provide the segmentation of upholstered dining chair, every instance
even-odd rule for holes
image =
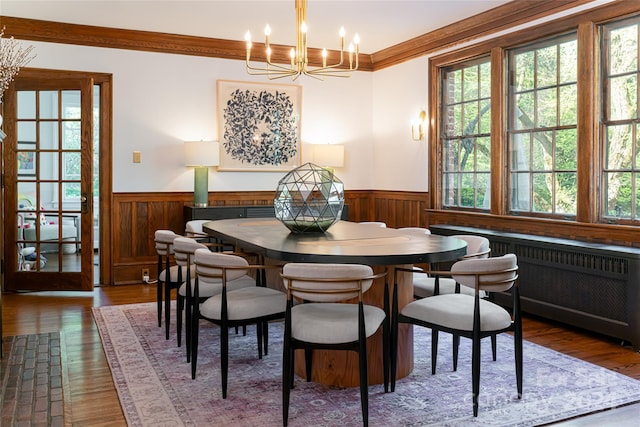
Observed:
[[[359,358],[359,366],[361,405],[364,425],[368,426],[368,372],[366,339],[383,326],[383,360],[385,392],[388,386],[389,359],[387,351],[389,343],[388,328],[382,325],[390,320],[383,309],[363,303],[363,295],[377,278],[384,277],[386,273],[374,274],[370,266],[355,264],[336,264],[290,263],[283,267],[282,277],[287,293],[283,356],[283,425],[287,426],[289,408],[290,392],[294,384],[294,354],[296,349],[305,349],[306,380],[311,381],[312,349],[328,349],[357,351]],[[304,303],[294,304],[294,298]],[[355,299],[355,303],[348,302]]]
[[[439,294],[454,293],[461,293],[474,294],[473,289],[466,287],[462,287],[452,279],[448,277],[440,278],[436,276],[417,273],[413,275],[414,295],[417,298],[424,298]],[[470,235],[455,235],[451,237],[463,240],[467,243],[467,253],[460,259],[487,258],[490,253],[490,243],[488,239],[482,236]]]
[[[199,242],[195,239],[187,237],[177,237],[174,241],[174,248],[176,263],[183,268],[181,270],[180,278],[184,279],[178,290],[177,317],[177,324],[178,346],[181,346],[181,321],[184,309],[187,362],[190,361],[191,353],[191,349],[190,345],[193,307],[196,302],[193,297],[195,288],[195,251],[199,249],[211,249],[210,245]],[[220,293],[222,289],[222,280],[210,281],[201,284],[199,288],[199,302],[203,302],[207,298]],[[230,286],[234,289],[238,289],[244,287],[255,286],[255,279],[245,275],[233,281]]]
[[[166,339],[169,340],[170,328],[170,318],[171,290],[179,287],[178,276],[180,268],[177,264],[172,264],[171,259],[174,254],[173,241],[180,236],[170,230],[162,230],[155,230],[154,237],[155,247],[158,255],[157,274],[158,279],[157,286],[157,296],[158,326],[161,327],[162,323],[163,298],[164,298],[165,330]]]
[[[177,346],[181,347],[183,310],[185,310],[185,302],[186,300],[185,331],[187,354],[187,361],[189,361],[190,355],[190,324],[192,301],[193,287],[188,285],[195,280],[194,254],[197,249],[207,249],[207,246],[190,237],[176,237],[173,242],[174,256],[176,263],[179,267],[178,276],[178,280],[181,284],[177,293],[177,309],[176,321],[177,331]]]
[[[434,296],[412,301],[398,312],[397,283],[394,287],[392,307],[393,317],[391,359],[391,390],[395,391],[395,380],[397,357],[397,336],[399,323],[407,323],[429,328],[432,332],[432,347],[431,352],[432,374],[434,374],[437,361],[438,333],[442,331],[472,339],[472,396],[474,417],[478,414],[478,399],[480,388],[480,373],[481,339],[511,330],[514,336],[516,384],[519,399],[522,395],[523,361],[522,332],[517,259],[514,254],[507,254],[499,257],[461,260],[452,265],[450,272],[442,271],[432,273],[445,275],[450,274],[453,279],[463,285],[474,289],[473,295],[454,293]],[[511,291],[513,303],[510,311],[480,296],[482,290],[490,292],[504,292]]]
[[[414,272],[412,277],[414,298],[419,299],[441,294],[458,293],[474,294],[474,289],[462,285],[449,277],[441,277],[437,275],[431,275],[423,271]],[[470,235],[453,235],[452,237],[464,240],[467,244],[467,252],[461,259],[487,258],[490,253],[490,243],[488,239],[482,236]],[[454,372],[457,368],[458,353],[459,343],[459,336],[454,335],[452,348],[453,354],[453,366]],[[493,361],[497,360],[497,346],[496,335],[491,337]],[[485,298],[489,295],[483,289],[480,293],[481,298]]]
[[[192,379],[196,378],[198,345],[199,319],[203,319],[220,326],[220,339],[222,394],[225,399],[227,394],[229,347],[228,328],[256,324],[258,339],[258,358],[262,359],[262,354],[268,354],[268,321],[284,318],[287,296],[282,292],[266,286],[266,268],[281,268],[277,266],[250,265],[244,257],[236,255],[214,252],[204,249],[197,249],[195,253],[196,280],[194,290],[194,301],[198,301],[200,296],[200,288],[220,287],[220,292],[206,299],[203,303],[194,305],[191,345],[192,351],[191,359]],[[256,272],[256,278],[252,286],[243,286],[240,280],[252,270]]]

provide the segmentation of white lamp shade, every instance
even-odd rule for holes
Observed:
[[[344,145],[334,144],[314,144],[313,155],[314,163],[320,166],[329,167],[343,167],[344,163]]]
[[[185,165],[197,167],[202,166],[206,167],[219,165],[219,143],[214,141],[184,141],[185,155]]]

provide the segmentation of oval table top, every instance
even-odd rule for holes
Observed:
[[[369,225],[346,221],[338,221],[325,233],[293,233],[279,221],[273,218],[254,219],[242,218],[210,221],[203,225],[203,230],[210,235],[247,250],[261,254],[269,258],[291,262],[358,263],[370,265],[390,265],[436,263],[450,261],[457,259],[466,253],[466,242],[460,239],[438,235],[405,233],[397,229],[376,227]]]

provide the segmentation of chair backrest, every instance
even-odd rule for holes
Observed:
[[[203,229],[203,224],[211,220],[191,220],[186,222],[185,229],[185,235],[189,237],[202,237],[207,236]]]
[[[293,263],[284,265],[281,276],[285,287],[292,296],[309,301],[318,302],[336,302],[358,297],[364,293],[371,287],[374,278],[381,277],[385,274],[374,275],[371,267],[366,265],[352,264]]]
[[[467,259],[470,258],[488,258],[490,251],[490,241],[486,238],[482,236],[472,235],[454,235],[450,237],[458,238],[467,242],[467,253],[463,258]]]
[[[158,254],[162,256],[173,254],[173,241],[180,236],[170,230],[156,230],[154,234],[155,247]]]
[[[459,283],[468,287],[475,288],[477,282],[479,290],[485,290],[491,292],[507,291],[512,287],[518,277],[517,272],[517,258],[515,254],[507,254],[500,257],[480,258],[463,259],[455,263],[451,269],[452,277]],[[457,273],[467,273],[465,274],[455,274]]]
[[[359,224],[375,226],[383,228],[386,228],[386,223],[382,222],[372,221],[365,221],[363,222],[359,222]]]
[[[212,252],[208,249],[196,249],[194,263],[196,267],[196,274],[200,282],[213,283],[219,283],[222,278],[228,282],[239,278],[247,274],[249,267],[249,263],[245,258],[235,255],[216,252]]]
[[[199,242],[192,238],[184,237],[176,237],[173,242],[173,247],[176,263],[176,264],[184,267],[194,263],[195,253],[196,249],[208,249],[205,245]]]
[[[430,230],[426,228],[418,227],[401,227],[403,228],[398,228],[398,230],[407,233],[408,233],[420,235],[427,235],[431,234]]]

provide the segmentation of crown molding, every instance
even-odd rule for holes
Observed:
[[[5,36],[13,36],[17,39],[88,46],[210,57],[244,61],[246,57],[245,42],[240,41],[163,33],[64,23],[4,16],[0,16],[0,20],[5,28]],[[460,21],[371,54],[360,53],[359,62],[359,71],[376,71],[465,42],[576,7],[593,2],[593,0],[556,0],[552,1],[526,0],[519,0],[510,2],[469,18]],[[291,62],[283,46],[273,45],[272,61],[285,64]],[[637,0],[620,0],[601,7],[633,8],[638,6]],[[259,53],[264,49],[255,49],[254,60],[264,62],[266,55]],[[320,49],[309,48],[310,52],[320,58]],[[321,63],[312,63],[314,67]],[[255,45],[264,46],[260,42]]]

